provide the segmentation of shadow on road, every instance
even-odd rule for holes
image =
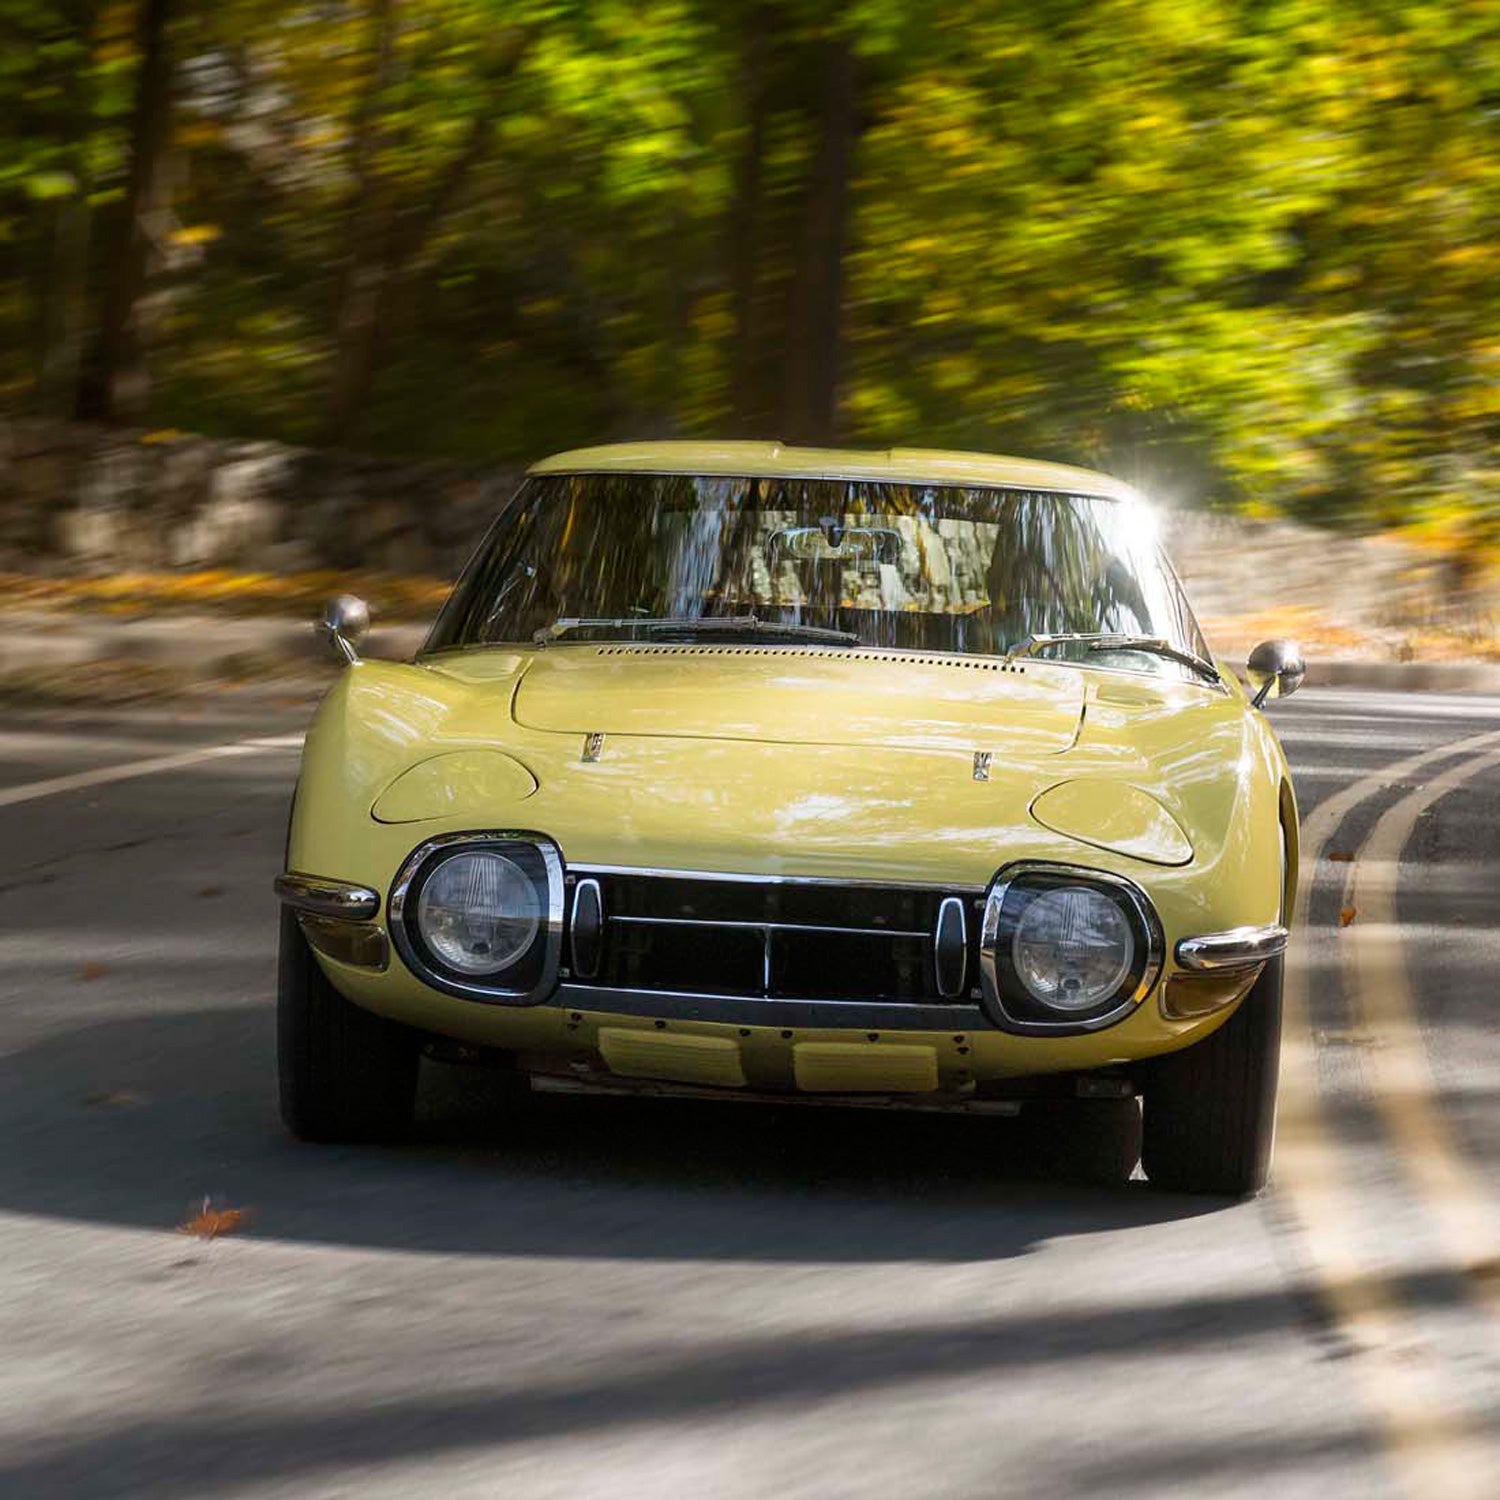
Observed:
[[[877,1331],[807,1336],[762,1335],[595,1372],[594,1377],[517,1389],[498,1371],[490,1388],[428,1392],[379,1405],[275,1412],[211,1410],[181,1418],[164,1416],[113,1425],[81,1442],[40,1444],[0,1465],[0,1491],[93,1500],[127,1496],[201,1496],[245,1481],[306,1480],[335,1466],[376,1466],[558,1438],[584,1439],[664,1420],[722,1424],[744,1420],[747,1414],[844,1396],[871,1399],[886,1391],[957,1379],[1028,1380],[1081,1361],[1177,1355],[1189,1360],[1230,1339],[1246,1352],[1255,1341],[1282,1338],[1293,1324],[1293,1304],[1276,1292],[1264,1292],[1073,1312],[979,1317],[963,1325],[907,1323]],[[1115,1449],[1105,1456],[1087,1441],[1074,1444],[1088,1480],[1069,1494],[1202,1494],[1205,1475],[1230,1482],[1252,1472],[1274,1487],[1276,1474],[1321,1459],[1347,1463],[1370,1450],[1367,1432],[1334,1430],[1288,1443],[1280,1435],[1258,1434],[1254,1445],[1199,1444],[1191,1434],[1159,1434],[1140,1480]]]
[[[250,1233],[279,1239],[411,1250],[526,1256],[743,1259],[760,1261],[989,1260],[1021,1254],[1043,1239],[1181,1219],[1221,1205],[1155,1194],[1139,1182],[1106,1190],[1038,1179],[1065,1161],[1067,1142],[1003,1121],[815,1109],[561,1098],[508,1109],[494,1074],[428,1066],[414,1143],[395,1149],[307,1147],[287,1138],[275,1113],[273,1016],[259,1006],[95,1023],[0,1059],[0,1127],[10,1145],[0,1159],[0,1210],[168,1230],[205,1198],[251,1209]]]

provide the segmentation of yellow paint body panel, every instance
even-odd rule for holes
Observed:
[[[490,750],[472,750],[431,757],[401,774],[377,799],[371,815],[382,823],[407,823],[456,818],[483,821],[493,819],[497,812],[534,794],[538,784],[530,772],[512,757]]]
[[[1107,475],[1067,465],[992,454],[933,449],[841,450],[796,447],[775,442],[657,442],[618,444],[563,452],[532,465],[529,474],[622,472],[674,473],[867,480],[895,483],[995,486],[1137,500],[1138,493],[1124,482]]]
[[[1078,673],[1032,664],[1007,668],[993,658],[955,658],[894,651],[840,651],[826,647],[642,646],[552,647],[525,672],[514,697],[514,715],[519,727],[544,731],[803,745],[945,747],[964,753],[995,744],[994,728],[1004,721],[1006,749],[1037,755],[1059,755],[1074,743],[1081,720],[1085,685]],[[774,651],[775,694],[768,698],[768,651]]]
[[[738,1041],[728,1037],[617,1027],[603,1027],[598,1030],[598,1050],[606,1066],[617,1076],[668,1081],[706,1086],[743,1087],[746,1080],[741,1064]]]
[[[936,1091],[941,1084],[935,1047],[928,1045],[863,1045],[839,1042],[804,1042],[793,1046],[793,1076],[798,1089],[810,1092],[850,1093],[854,1092],[913,1093]]]
[[[1148,863],[1169,866],[1186,865],[1194,854],[1185,833],[1162,804],[1139,788],[1100,778],[1067,781],[1043,793],[1032,805],[1031,814],[1042,826],[1099,849],[1111,850]]]
[[[1024,859],[1085,866],[1134,880],[1157,908],[1167,945],[1162,982],[1126,1018],[1102,1031],[1072,1036],[1005,1034],[978,1017],[966,1031],[880,1028],[881,1066],[899,1072],[897,1048],[920,1051],[922,1086],[959,1089],[1006,1077],[1103,1067],[1172,1051],[1210,1034],[1233,1010],[1183,1020],[1165,1016],[1158,1001],[1181,938],[1277,921],[1282,910],[1281,825],[1285,823],[1295,884],[1296,822],[1286,761],[1272,731],[1225,668],[1225,686],[1030,658],[1007,671],[992,659],[805,646],[693,649],[577,643],[435,652],[409,665],[366,660],[343,672],[320,708],[306,741],[290,836],[289,868],[370,886],[386,901],[401,863],[425,839],[489,827],[537,832],[554,841],[568,864],[985,889],[1001,867]],[[789,1089],[836,1072],[851,1045],[864,1053],[863,1026],[791,1028],[643,1017],[553,1000],[523,1008],[458,999],[421,983],[394,952],[384,973],[318,960],[350,1000],[422,1030],[561,1066],[604,1066],[606,1044],[622,1068],[647,1065],[693,1069],[733,1069],[754,1089]],[[1066,471],[966,455],[818,455],[752,445],[663,445],[560,456],[537,471],[668,467],[693,472],[808,472],[1029,485],[1128,497],[1128,487]],[[582,758],[588,733],[605,734],[597,760]],[[974,780],[974,754],[990,752],[989,780]],[[846,1052],[802,1052],[829,1043]]]

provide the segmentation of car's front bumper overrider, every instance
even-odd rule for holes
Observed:
[[[378,891],[357,883],[292,871],[277,876],[274,883],[275,893],[281,901],[300,913],[329,918],[356,921],[373,919],[380,909],[381,899]]]
[[[359,883],[296,872],[287,872],[275,878],[274,889],[281,902],[296,914],[299,927],[313,949],[326,957],[367,971],[384,972],[389,966],[390,948],[385,929],[375,921],[381,907],[380,893]]]
[[[1279,924],[1240,927],[1229,931],[1185,938],[1178,943],[1176,953],[1178,962],[1183,969],[1202,974],[1230,974],[1256,970],[1285,951],[1289,936],[1287,927]]]

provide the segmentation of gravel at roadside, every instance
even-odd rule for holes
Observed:
[[[61,671],[106,660],[142,663],[202,678],[231,677],[274,665],[319,668],[330,659],[307,618],[202,616],[176,613],[122,619],[101,614],[8,611],[0,615],[0,675],[51,668]],[[393,659],[409,658],[421,647],[428,625],[401,622],[382,625],[377,621],[363,648],[364,654]]]

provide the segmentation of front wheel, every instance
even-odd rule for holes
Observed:
[[[300,1139],[325,1142],[388,1140],[403,1134],[411,1125],[420,1057],[415,1035],[396,1024],[350,1003],[333,988],[315,959],[292,911],[284,907],[281,914],[277,1025],[281,1115],[287,1128]]]
[[[1283,960],[1271,959],[1232,1017],[1206,1039],[1154,1062],[1143,1089],[1142,1165],[1149,1180],[1160,1189],[1190,1193],[1250,1196],[1262,1189],[1268,1176],[1273,1141],[1281,1029]]]

